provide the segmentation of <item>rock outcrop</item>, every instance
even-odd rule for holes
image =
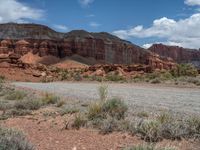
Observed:
[[[156,53],[161,56],[164,57],[169,57],[171,58],[178,63],[191,63],[195,65],[196,67],[200,68],[200,52],[199,50],[191,49],[186,49],[181,47],[175,46],[168,46],[161,44],[156,44],[152,45],[149,49],[151,52]]]
[[[0,24],[0,54],[6,54],[13,53],[18,54],[22,56],[30,52],[37,54],[42,57],[48,55],[52,55],[61,58],[68,56],[71,56],[75,54],[79,55],[83,57],[94,58],[100,63],[107,64],[141,64],[150,65],[154,69],[170,69],[176,65],[169,59],[164,59],[148,51],[127,41],[122,40],[117,37],[105,32],[97,33],[90,33],[82,30],[78,30],[72,31],[68,33],[60,33],[53,30],[47,27],[42,25],[30,24],[18,24],[10,23],[8,24]]]

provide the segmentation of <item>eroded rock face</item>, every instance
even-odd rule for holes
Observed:
[[[199,50],[191,49],[186,49],[181,47],[175,46],[168,46],[161,44],[154,44],[153,46],[148,49],[151,51],[151,52],[159,54],[161,56],[165,57],[169,57],[176,61],[178,63],[191,63],[198,67],[199,69],[200,67],[200,52]]]
[[[172,60],[166,59],[161,59],[158,55],[154,55],[149,51],[146,50],[127,41],[122,40],[117,37],[107,33],[91,33],[81,30],[72,31],[65,34],[56,32],[49,28],[45,26],[32,24],[0,24],[0,39],[1,43],[0,48],[0,54],[7,54],[11,52],[21,55],[21,56],[30,52],[34,54],[38,54],[42,57],[47,55],[51,55],[62,58],[68,56],[75,54],[85,57],[91,57],[96,59],[98,63],[115,64],[140,64],[151,65],[152,68],[159,69],[169,69],[175,66]]]

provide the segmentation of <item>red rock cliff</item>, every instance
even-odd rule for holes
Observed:
[[[143,64],[150,65],[154,68],[163,69],[167,69],[173,67],[174,63],[168,59],[162,59],[157,55],[153,55],[151,52],[133,44],[127,41],[122,40],[117,37],[105,32],[97,33],[91,33],[81,30],[76,30],[65,34],[63,33],[59,33],[47,27],[42,25],[28,24],[15,24],[12,23],[8,24],[0,24],[0,53],[6,54],[11,53],[15,53],[21,55],[31,52],[35,54],[39,54],[40,56],[51,55],[56,56],[61,58],[75,54],[80,55],[84,57],[90,57],[94,58],[100,62],[104,63],[117,64],[131,64],[138,63]]]
[[[200,52],[199,50],[191,49],[186,49],[181,47],[175,46],[168,46],[161,44],[156,44],[152,45],[149,49],[151,52],[159,54],[161,56],[165,57],[169,57],[176,61],[178,63],[191,63],[200,68]]]

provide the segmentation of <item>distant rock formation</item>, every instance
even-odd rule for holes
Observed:
[[[156,53],[161,56],[164,57],[169,57],[171,58],[178,63],[191,63],[197,67],[200,68],[200,50],[190,49],[188,49],[176,46],[168,46],[161,44],[155,44],[153,45],[148,49],[152,52],[155,53]]]
[[[164,58],[160,58],[159,55],[152,54],[151,52],[133,44],[127,41],[122,40],[117,37],[105,32],[97,33],[90,33],[83,30],[76,30],[66,33],[60,33],[53,30],[47,27],[42,25],[30,24],[21,24],[9,23],[7,24],[0,24],[0,54],[6,54],[13,53],[18,54],[22,56],[30,52],[34,54],[38,54],[42,57],[48,55],[52,55],[61,58],[75,54],[85,57],[90,57],[95,58],[98,62],[106,64],[142,64],[149,65],[155,69],[169,69],[175,66],[172,60]]]

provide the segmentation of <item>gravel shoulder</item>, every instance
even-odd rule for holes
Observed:
[[[165,110],[169,111],[176,112],[183,114],[195,114],[200,115],[200,88],[189,88],[173,87],[158,85],[129,84],[123,83],[124,84],[112,83],[105,83],[108,87],[109,93],[109,97],[119,97],[123,99],[127,103],[129,107],[132,112],[137,110],[142,111],[161,111]],[[64,82],[42,83],[18,82],[14,82],[11,84],[22,88],[26,88],[38,91],[49,92],[56,94],[56,95],[70,99],[74,99],[79,100],[83,102],[93,101],[98,99],[98,88],[103,84],[99,83],[85,83],[79,82],[75,83],[71,82]]]

